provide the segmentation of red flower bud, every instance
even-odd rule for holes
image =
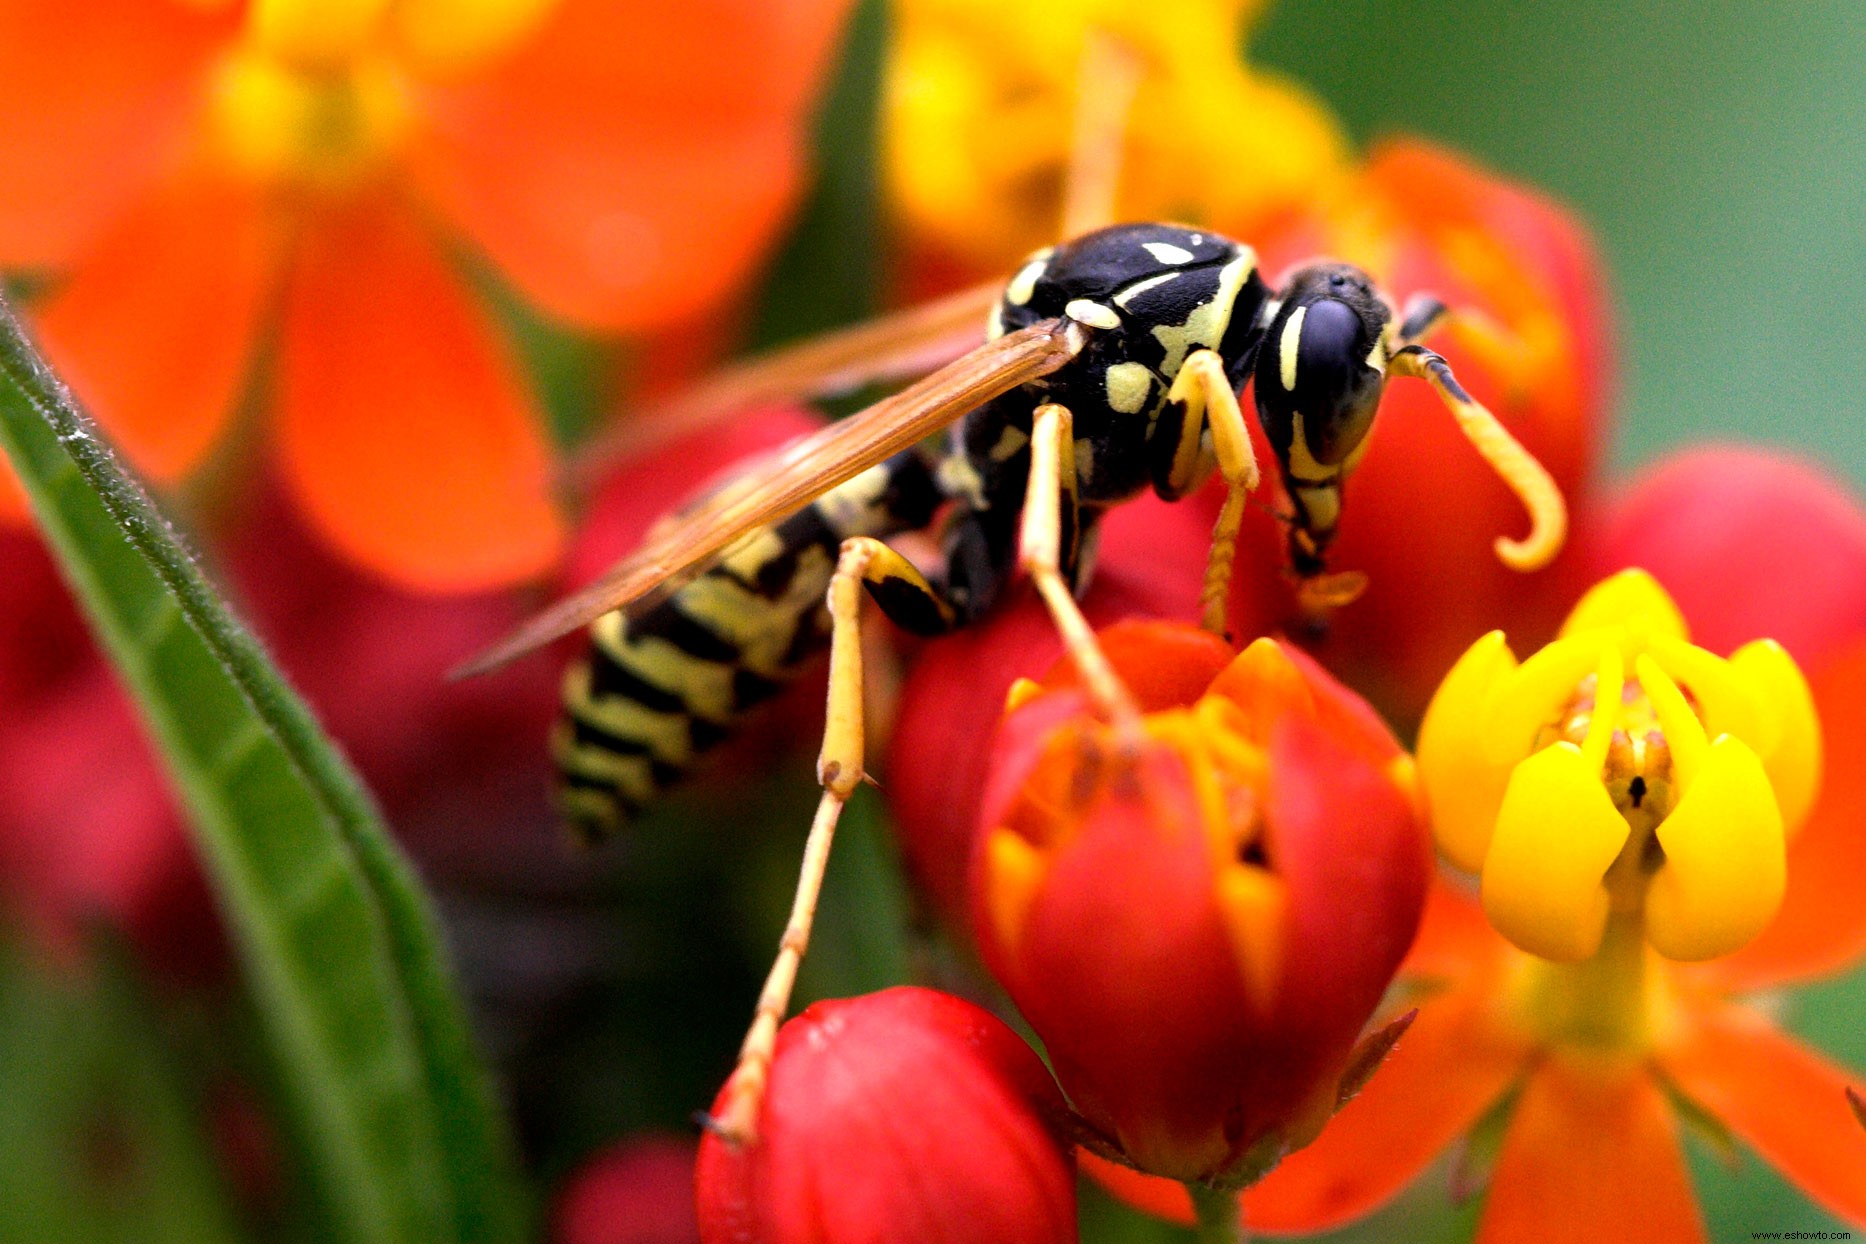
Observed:
[[[1062,1100],[1041,1061],[1009,1027],[970,1003],[925,989],[901,987],[854,999],[818,1003],[785,1024],[779,1034],[757,1141],[741,1150],[710,1134],[701,1144],[696,1182],[702,1239],[713,1244],[962,1244],[986,1239],[998,1244],[1075,1244],[1073,1162],[1049,1125],[1064,1115]]]
[[[1045,1043],[1058,1078],[1082,1118],[1133,1165],[1172,1178],[1246,1180],[1314,1137],[1334,1109],[1349,1054],[1414,936],[1430,871],[1429,848],[1413,792],[1411,762],[1367,706],[1298,654],[1263,639],[1226,665],[1220,641],[1185,627],[1129,623],[1104,632],[1103,645],[1147,714],[1141,740],[1131,740],[1090,714],[1066,672],[1007,719],[995,746],[973,889],[978,938],[985,957]],[[1202,694],[1186,691],[1194,639],[1208,646]]]

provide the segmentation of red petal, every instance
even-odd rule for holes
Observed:
[[[227,39],[235,19],[232,14],[210,15],[203,6],[142,0],[9,0],[0,10],[0,167],[0,267],[62,264],[144,185],[175,160],[186,120],[195,105],[208,55]]]
[[[1700,1104],[1819,1204],[1857,1225],[1866,1225],[1866,1135],[1847,1100],[1846,1091],[1863,1077],[1824,1059],[1781,1032],[1760,1015],[1735,1006],[1714,1004],[1692,1015],[1690,1033],[1678,1047],[1662,1052],[1661,1062],[1687,1095]]]
[[[1329,1230],[1372,1212],[1402,1191],[1442,1152],[1474,1125],[1523,1071],[1530,1053],[1525,1044],[1501,1032],[1488,1013],[1495,1001],[1485,990],[1438,996],[1423,1005],[1416,1020],[1362,1092],[1338,1113],[1314,1143],[1290,1156],[1246,1196],[1246,1218],[1253,1226],[1273,1233]]]
[[[1631,565],[1645,568],[1663,584],[1689,621],[1693,641],[1717,653],[1727,653],[1756,638],[1776,638],[1808,669],[1818,665],[1829,651],[1866,633],[1866,512],[1852,491],[1824,469],[1773,450],[1716,445],[1669,456],[1635,480],[1600,523],[1590,542],[1591,579]]]
[[[1615,1063],[1603,1067],[1553,1055],[1529,1078],[1509,1123],[1477,1238],[1479,1244],[1590,1244],[1625,1237],[1633,1224],[1640,1240],[1663,1244],[1699,1244],[1706,1240],[1668,1106],[1642,1065]]]
[[[1133,618],[1120,621],[1097,632],[1099,643],[1112,668],[1132,692],[1143,713],[1189,705],[1202,696],[1235,655],[1227,642],[1217,635],[1186,623]],[[1042,681],[1045,687],[1054,689],[1081,687],[1080,670],[1068,655],[1059,658]]]
[[[432,591],[471,591],[537,576],[555,562],[564,532],[549,491],[550,462],[541,427],[509,352],[432,243],[406,216],[382,203],[320,220],[305,238],[288,291],[279,348],[279,436],[289,482],[324,536],[357,562],[412,587]]]
[[[812,0],[777,5],[733,0],[618,8],[595,0],[565,0],[536,39],[492,72],[458,87],[435,89],[431,103],[436,130],[419,172],[443,208],[527,295],[553,313],[591,327],[640,331],[717,303],[760,257],[797,193],[802,165],[802,131],[813,87],[824,71],[848,7],[847,0]]]
[[[780,1030],[757,1142],[736,1151],[711,1134],[702,1141],[696,1179],[703,1238],[779,1244],[868,1244],[896,1240],[951,1244],[987,1239],[1013,1244],[1072,1244],[1076,1238],[1073,1178],[1067,1155],[1046,1128],[1050,1111],[1060,1111],[1062,1101],[1040,1060],[1012,1030],[974,1005],[925,989],[902,987],[859,998],[815,1004]]]
[[[237,405],[281,255],[282,238],[276,223],[258,197],[245,187],[191,175],[163,185],[118,221],[85,256],[37,317],[46,354],[131,460],[156,482],[172,482],[200,461],[223,432]]]
[[[1814,673],[1811,682],[1824,733],[1827,761],[1821,791],[1805,824],[1789,846],[1786,895],[1777,918],[1755,941],[1736,954],[1689,969],[1691,974],[1730,990],[1744,990],[1827,976],[1857,964],[1866,954],[1866,904],[1858,901],[1858,879],[1866,874],[1866,713],[1866,643],[1858,642]]]

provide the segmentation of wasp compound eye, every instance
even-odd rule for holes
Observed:
[[[1289,300],[1268,331],[1257,369],[1256,397],[1267,435],[1285,469],[1311,480],[1343,472],[1366,437],[1376,411],[1384,380],[1380,331],[1384,324],[1383,308],[1357,306],[1344,299],[1314,295]],[[1315,283],[1324,287],[1342,274],[1332,274]]]

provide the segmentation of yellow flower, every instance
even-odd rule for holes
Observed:
[[[1821,737],[1807,685],[1791,658],[1772,640],[1757,640],[1724,659],[1692,645],[1677,607],[1649,575],[1631,569],[1600,583],[1578,603],[1557,640],[1519,665],[1498,631],[1481,638],[1458,662],[1435,695],[1421,729],[1417,759],[1440,848],[1458,866],[1481,874],[1484,911],[1494,927],[1519,948],[1548,959],[1573,963],[1594,956],[1612,919],[1640,929],[1656,952],[1673,960],[1702,960],[1729,954],[1750,942],[1782,905],[1786,843],[1806,815],[1820,781]]]
[[[1346,139],[1329,111],[1301,88],[1243,64],[1236,50],[1261,5],[1257,0],[1090,0],[1070,4],[1006,3],[1001,0],[905,0],[896,7],[896,29],[885,89],[886,173],[892,200],[910,237],[932,243],[987,271],[1058,237],[1065,173],[1075,152],[1083,96],[1107,105],[1123,138],[1118,159],[1117,217],[1182,221],[1249,237],[1282,214],[1312,205],[1319,188],[1347,165]],[[1124,109],[1120,82],[1132,70],[1132,104]]]

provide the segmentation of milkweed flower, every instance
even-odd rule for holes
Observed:
[[[1777,1025],[1782,1000],[1749,996],[1829,975],[1866,957],[1866,910],[1851,893],[1866,864],[1866,615],[1847,602],[1866,576],[1866,513],[1821,474],[1762,451],[1716,449],[1681,455],[1610,507],[1588,539],[1596,563],[1633,558],[1661,566],[1681,601],[1706,604],[1705,641],[1733,646],[1773,616],[1798,648],[1794,662],[1773,646],[1738,647],[1739,661],[1683,650],[1681,612],[1643,575],[1621,575],[1581,602],[1563,638],[1500,679],[1480,714],[1496,731],[1484,740],[1463,723],[1428,719],[1420,765],[1449,856],[1484,869],[1481,900],[1449,882],[1436,888],[1399,984],[1420,1015],[1384,1067],[1315,1144],[1268,1177],[1246,1200],[1247,1220],[1265,1231],[1316,1231],[1348,1222],[1387,1201],[1460,1137],[1480,1132],[1497,1146],[1478,1237],[1485,1244],[1615,1238],[1632,1221],[1650,1238],[1691,1243],[1706,1239],[1677,1138],[1682,1128],[1745,1142],[1818,1204],[1847,1221],[1866,1225],[1866,1139],[1846,1095],[1859,1076],[1791,1038]],[[1511,827],[1508,789],[1527,760],[1514,761],[1488,842],[1481,824],[1500,765],[1531,742],[1506,721],[1516,698],[1586,649],[1595,660],[1594,685],[1556,708],[1539,749],[1587,747],[1584,719],[1604,705],[1616,724],[1593,789],[1531,773],[1551,810],[1568,809],[1572,840],[1542,838],[1541,884],[1509,858]],[[1118,1171],[1107,1176],[1128,1199],[1181,1219],[1191,1213],[1180,1189]],[[1635,647],[1645,659],[1639,690],[1608,696],[1600,669]],[[1470,702],[1474,674],[1500,655],[1484,644],[1432,709]],[[1604,860],[1600,799],[1626,805],[1621,853]],[[1599,906],[1574,883],[1578,854],[1596,849]],[[1670,816],[1644,826],[1631,794],[1638,776]],[[1695,776],[1678,774],[1679,738],[1699,750]],[[1636,739],[1643,741],[1643,773],[1617,770]],[[1837,574],[1834,582],[1802,580],[1812,561]],[[1755,759],[1711,759],[1714,747],[1749,749]],[[1578,725],[1580,744],[1555,737]],[[1794,665],[1811,670],[1804,693]],[[1724,789],[1705,805],[1705,785]]]
[[[994,747],[972,885],[977,939],[987,963],[1043,1041],[1061,1086],[1103,1150],[1154,1174],[1235,1188],[1312,1139],[1338,1105],[1359,1038],[1415,931],[1429,873],[1429,853],[1414,799],[1411,762],[1367,706],[1310,663],[1267,639],[1234,657],[1221,639],[1188,626],[1128,622],[1102,632],[1103,647],[1146,711],[1138,739],[1096,717],[1066,670],[1047,689],[1024,685]]]
[[[858,998],[816,1003],[779,1030],[757,1141],[738,1148],[710,1133],[701,1143],[696,1179],[701,1238],[709,1244],[963,1244],[981,1239],[1016,1244],[1076,1244],[1073,1164],[1056,1131],[1067,1114],[1055,1085],[1035,1053],[1001,1021],[968,1002],[922,988],[900,987]]]
[[[670,324],[717,304],[761,254],[799,186],[801,122],[847,3],[607,5],[595,0],[220,0],[0,1],[0,182],[0,266],[44,272],[53,282],[35,317],[47,353],[140,469],[160,485],[181,481],[224,444],[245,394],[265,389],[279,466],[296,499],[325,539],[368,568],[424,590],[470,590],[526,578],[550,566],[562,540],[542,425],[513,353],[452,256],[464,247],[549,315],[586,329],[636,332]],[[4,509],[21,510],[8,479]]]
[[[1718,958],[1744,947],[1777,915],[1784,890],[1786,843],[1805,815],[1820,780],[1820,734],[1806,682],[1782,646],[1759,639],[1723,659],[1689,643],[1683,616],[1644,570],[1628,570],[1596,586],[1576,605],[1558,639],[1519,665],[1499,630],[1480,639],[1450,671],[1426,713],[1417,750],[1438,844],[1453,865],[1481,875],[1485,911],[1495,928],[1519,948],[1546,959],[1575,962],[1596,956],[1612,924],[1673,960]]]

